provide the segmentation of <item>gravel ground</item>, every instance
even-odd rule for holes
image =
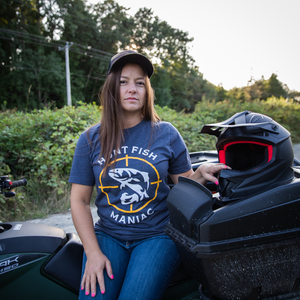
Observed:
[[[55,214],[51,215],[44,219],[39,219],[29,220],[28,222],[43,224],[44,224],[56,227],[63,229],[66,233],[74,233],[78,234],[73,224],[72,218],[71,216],[71,212],[69,211],[68,213],[62,214]],[[94,221],[95,222],[96,222],[98,218],[97,214],[97,210],[95,206],[91,206],[91,210]]]
[[[66,233],[77,233],[72,221],[71,214],[69,211],[68,213],[62,214],[57,214],[51,215],[44,219],[37,219],[28,221],[28,222],[44,224],[56,227],[63,229]],[[294,146],[294,152],[295,158],[299,160],[300,162],[300,144],[298,144]],[[96,207],[91,207],[91,211],[93,216],[94,222],[98,219]]]

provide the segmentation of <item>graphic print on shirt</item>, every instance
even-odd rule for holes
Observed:
[[[107,174],[110,180],[110,185],[105,185],[106,180],[103,176],[103,170],[99,177],[100,186],[99,187],[106,196],[109,205],[121,212],[128,214],[133,214],[141,211],[147,207],[157,197],[157,193],[161,180],[158,172],[153,164],[142,158],[125,155],[127,156],[120,158],[110,164],[116,163],[116,168],[109,170]]]
[[[142,172],[138,170],[129,168],[128,169],[124,168],[117,168],[117,169],[109,171],[108,175],[113,179],[117,181],[121,184],[120,187],[121,190],[127,187],[132,190],[132,193],[124,192],[120,198],[122,205],[126,205],[141,201],[145,198],[149,197],[147,191],[149,188],[149,174],[146,172]]]

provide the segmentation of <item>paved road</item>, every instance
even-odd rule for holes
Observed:
[[[67,233],[77,233],[73,224],[70,211],[69,213],[63,214],[59,214],[51,215],[47,218],[43,219],[37,219],[29,221],[29,222],[46,224],[52,226],[57,227],[63,229]],[[298,144],[294,146],[294,150],[295,158],[297,158],[300,162],[300,144]],[[91,207],[92,214],[95,222],[97,219],[97,212],[95,207]]]

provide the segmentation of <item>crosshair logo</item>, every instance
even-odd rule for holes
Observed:
[[[126,156],[118,159],[113,162],[111,162],[109,166],[118,162],[118,168],[109,170],[106,176],[109,176],[110,182],[115,182],[115,185],[106,185],[102,183],[107,180],[103,180],[103,169],[100,174],[99,179],[100,184],[99,187],[106,196],[109,205],[122,212],[127,213],[135,213],[140,211],[143,209],[157,197],[157,193],[161,180],[157,169],[150,163],[142,158]],[[141,162],[141,164],[137,164],[145,166],[142,171],[136,168],[136,164],[137,160]],[[153,178],[153,174],[155,174],[155,178]]]

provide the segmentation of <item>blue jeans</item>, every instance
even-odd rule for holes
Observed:
[[[84,290],[80,292],[79,299],[124,300],[157,300],[162,298],[168,286],[172,276],[180,265],[180,258],[175,245],[171,239],[167,235],[162,235],[142,240],[129,242],[116,239],[102,232],[97,231],[96,234],[101,251],[107,256],[111,263],[114,277],[114,279],[109,278],[104,269],[105,293],[101,294],[98,283],[97,286],[96,297],[92,298],[91,295],[86,296]],[[83,268],[82,275],[83,275],[86,262],[86,256],[84,252],[83,263]]]

